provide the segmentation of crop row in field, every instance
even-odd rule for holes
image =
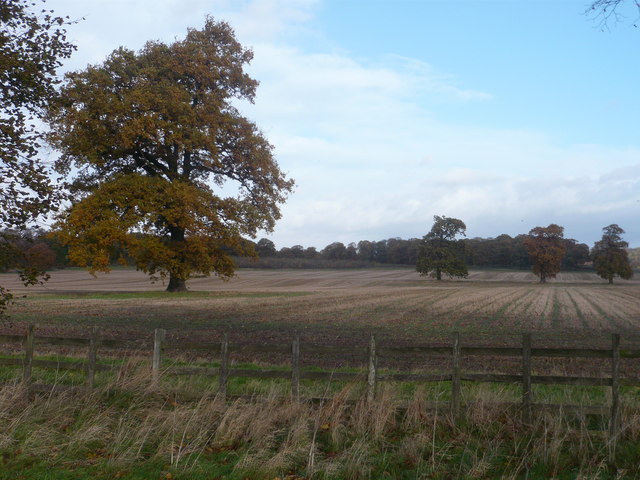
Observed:
[[[529,331],[540,334],[556,334],[562,332],[578,332],[578,337],[589,340],[593,331],[606,332],[615,331],[631,335],[640,329],[640,292],[636,282],[610,286],[600,283],[570,283],[562,282],[540,285],[534,282],[464,281],[423,281],[408,270],[371,270],[373,271],[243,272],[237,282],[211,284],[209,290],[177,295],[160,292],[110,291],[102,289],[68,290],[68,281],[60,288],[50,285],[48,294],[36,294],[20,300],[11,312],[14,322],[36,322],[42,327],[84,330],[89,325],[103,325],[107,335],[122,336],[147,335],[151,328],[163,327],[177,337],[219,338],[220,331],[227,330],[265,341],[291,334],[295,329],[308,339],[333,341],[337,339],[344,343],[366,341],[366,335],[373,331],[394,342],[427,342],[447,337],[455,330],[468,336],[482,336],[497,341],[502,337]],[[137,272],[121,271],[113,273],[127,285],[140,281]]]

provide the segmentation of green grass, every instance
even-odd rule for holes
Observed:
[[[118,300],[141,299],[211,298],[260,298],[283,297],[296,297],[300,296],[313,295],[313,292],[214,292],[203,291],[171,292],[159,291],[141,292],[115,292],[97,293],[93,292],[65,294],[61,293],[39,294],[29,295],[29,299],[40,300],[67,300],[71,299],[94,300]]]
[[[604,405],[607,400],[607,387],[544,385],[533,385],[534,401],[540,403],[590,405]],[[200,375],[176,375],[164,373],[161,378],[161,388],[188,396],[197,396],[205,393],[216,394],[220,377]],[[263,379],[247,377],[229,377],[227,392],[232,395],[260,395],[272,391],[284,396],[289,396],[291,385],[289,378]],[[401,382],[385,381],[378,384],[382,386],[392,386],[398,397],[405,400],[412,397],[420,388],[426,402],[450,402],[451,387],[449,382]],[[464,401],[488,395],[496,402],[512,402],[517,404],[521,398],[521,384],[484,384],[476,382],[462,382],[462,395]],[[87,381],[84,369],[67,371],[50,368],[33,367],[31,382],[48,385],[81,386]],[[302,397],[325,397],[333,395],[354,382],[342,380],[318,380],[302,379],[300,385]],[[124,368],[130,373],[136,372],[149,377],[150,365],[145,359],[129,363],[124,359],[102,358],[98,362]],[[185,366],[208,368],[220,367],[219,361],[199,360],[195,362],[165,357],[162,364],[163,369]],[[363,392],[366,368],[344,367],[331,370],[323,367],[305,366],[302,371],[328,371],[358,373],[363,377],[354,391],[357,395]],[[249,362],[233,362],[230,367],[248,370],[278,370],[289,373],[290,365],[268,365]],[[7,382],[21,379],[22,374],[21,366],[0,366],[0,381]],[[109,372],[97,371],[94,384],[99,388],[113,382],[119,376],[117,371]],[[48,355],[35,357],[39,359],[80,364],[85,360],[70,356]],[[630,387],[623,390],[632,402],[640,405],[640,394],[634,393],[638,390]],[[380,369],[378,374],[393,374],[401,371],[390,369]],[[1,358],[23,359],[20,355],[3,355]],[[424,373],[416,369],[415,373]]]
[[[218,390],[219,376],[192,374],[188,375],[167,373],[170,368],[181,367],[220,368],[220,361],[199,360],[194,362],[182,359],[165,357],[162,363],[161,388],[184,397],[196,397],[203,394],[215,394]],[[607,405],[610,387],[533,384],[532,389],[534,403],[596,406]],[[300,383],[301,396],[309,398],[330,397],[351,384],[354,396],[361,395],[365,390],[366,367],[343,367],[332,369],[315,366],[303,366],[300,371],[334,371],[340,373],[360,373],[360,381],[302,379]],[[377,388],[392,388],[399,401],[406,401],[420,391],[423,401],[433,403],[446,403],[451,401],[451,385],[450,381],[434,382],[410,382],[380,381]],[[487,383],[463,381],[461,392],[463,402],[472,402],[481,397],[496,403],[512,403],[517,405],[521,400],[522,388],[520,383]],[[288,397],[292,388],[290,378],[262,379],[258,378],[229,376],[226,392],[231,395],[263,395],[269,392]],[[151,381],[149,360],[143,359],[130,360],[104,357],[98,363],[119,367],[121,371],[97,371],[94,380],[97,389],[113,383],[123,375],[138,375]],[[85,369],[69,370],[33,366],[31,382],[46,385],[83,386],[86,382]],[[229,367],[251,371],[272,370],[286,372],[287,376],[291,369],[290,365],[268,365],[251,362],[232,362]],[[19,381],[22,377],[22,366],[0,366],[0,382]],[[34,357],[34,360],[46,360],[69,364],[82,365],[85,360],[74,356],[47,355]],[[640,390],[633,387],[622,387],[621,392],[626,404],[640,406]],[[378,369],[378,375],[402,373],[393,369]],[[2,355],[0,358],[22,359],[22,355]],[[413,373],[425,373],[418,369]]]

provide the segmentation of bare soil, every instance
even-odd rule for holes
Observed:
[[[537,277],[530,272],[518,271],[477,270],[470,272],[468,279],[437,281],[428,277],[422,277],[411,268],[401,269],[309,270],[275,270],[241,269],[234,278],[226,282],[215,276],[190,279],[188,283],[190,291],[310,291],[328,289],[391,287],[422,287],[439,284],[446,285],[457,285],[494,282],[511,284],[516,283],[537,284]],[[144,273],[129,269],[115,269],[108,273],[99,273],[95,276],[90,275],[87,271],[79,269],[67,269],[51,272],[51,279],[42,286],[23,287],[16,274],[0,274],[0,284],[16,293],[66,293],[89,292],[133,292],[164,291],[167,282],[159,281],[154,282]],[[549,285],[566,284],[587,284],[606,285],[604,281],[593,272],[567,272],[558,274],[557,278],[549,281]],[[626,286],[640,286],[640,280],[636,279],[629,281],[620,280],[616,283]]]

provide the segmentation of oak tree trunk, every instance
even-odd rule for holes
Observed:
[[[186,284],[186,279],[179,278],[172,274],[170,274],[170,278],[168,286],[166,290],[168,292],[184,292],[188,291]]]
[[[166,291],[171,292],[184,292],[188,291],[186,284],[186,279],[179,275],[175,272],[171,271],[170,276],[169,284]],[[181,248],[185,241],[185,232],[184,228],[176,227],[172,227],[169,228],[171,239],[172,244],[178,244]],[[180,258],[181,262],[184,260]]]

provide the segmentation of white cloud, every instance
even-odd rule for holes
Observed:
[[[241,42],[245,40],[251,44],[262,41],[270,41],[285,36],[290,36],[297,33],[298,29],[304,29],[303,25],[313,18],[313,14],[320,1],[315,0],[256,0],[250,1],[236,0],[232,2],[226,2],[226,7],[234,6],[235,8],[225,8],[221,9],[220,15],[232,25]]]
[[[396,60],[398,69],[407,73],[410,81],[411,92],[425,92],[429,94],[437,93],[451,99],[457,99],[462,101],[483,100],[490,100],[494,97],[490,93],[469,89],[464,89],[456,87],[457,79],[452,75],[437,71],[433,66],[419,59],[405,57],[398,55],[394,55],[389,57],[391,61]]]

